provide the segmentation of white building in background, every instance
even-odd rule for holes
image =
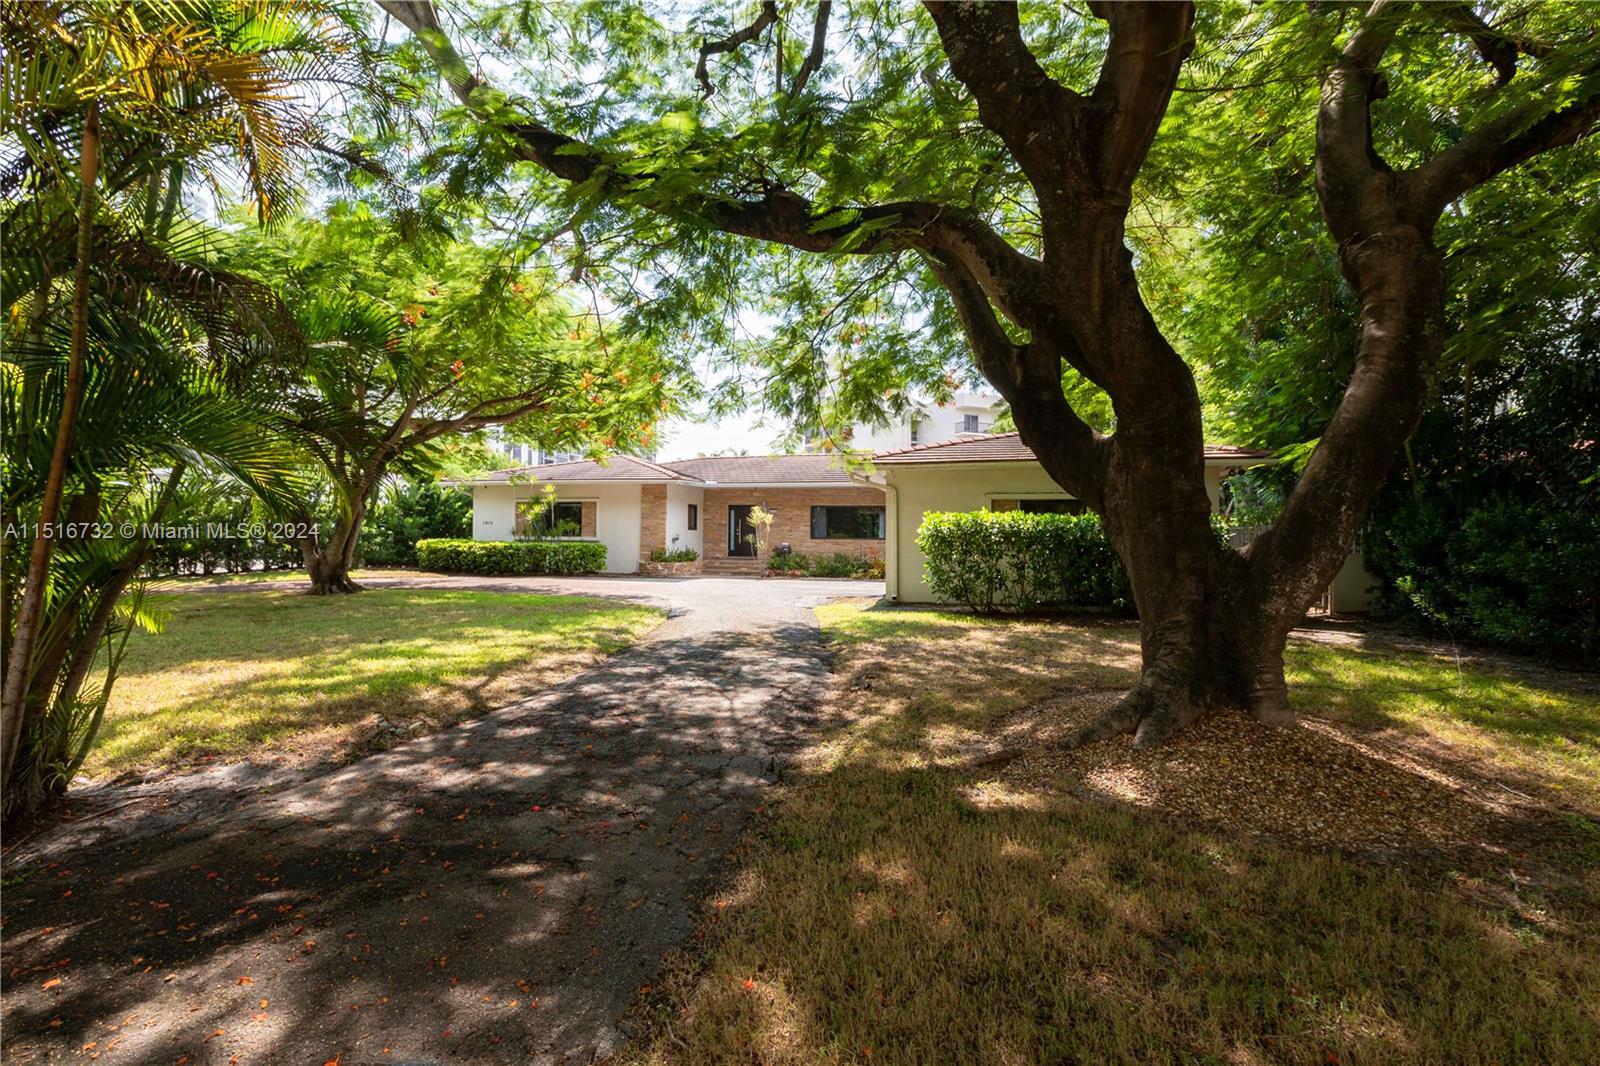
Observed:
[[[995,420],[1002,409],[1000,398],[994,394],[972,391],[962,391],[954,394],[950,402],[943,404],[925,404],[910,417],[883,424],[857,423],[850,428],[848,440],[841,443],[854,450],[874,453],[957,439],[967,435],[992,433]]]
[[[578,451],[561,451],[547,450],[536,445],[503,440],[492,436],[485,440],[490,449],[524,466],[544,465],[575,460],[583,458],[583,453]]]
[[[485,442],[490,449],[523,466],[538,466],[582,460],[587,456],[583,450],[552,450],[536,445],[505,440],[498,431],[492,429],[486,434]],[[652,461],[656,452],[653,448],[639,454],[639,457]]]

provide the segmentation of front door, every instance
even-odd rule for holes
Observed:
[[[733,557],[756,557],[755,532],[748,520],[754,505],[729,505],[728,510],[728,556]]]

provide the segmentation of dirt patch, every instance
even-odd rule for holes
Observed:
[[[1001,780],[1013,788],[1054,791],[1149,811],[1192,824],[1301,847],[1330,849],[1392,862],[1487,860],[1499,865],[1518,862],[1527,848],[1565,815],[1471,771],[1411,750],[1405,739],[1384,732],[1366,733],[1312,717],[1294,729],[1269,728],[1238,712],[1211,713],[1160,748],[1138,750],[1127,736],[1069,751],[1060,746],[1063,738],[1115,702],[1120,692],[1079,692],[1038,703],[1008,717],[997,731],[995,748],[1020,748],[1027,753],[996,770]]]

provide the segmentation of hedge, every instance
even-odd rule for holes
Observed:
[[[925,576],[937,599],[988,613],[1004,609],[1024,611],[1048,607],[1081,607],[1130,610],[1131,596],[1126,575],[1096,515],[981,511],[926,513],[916,541],[926,560]]]
[[[1424,494],[1408,495],[1376,512],[1363,540],[1366,564],[1383,579],[1382,607],[1405,620],[1419,620],[1454,637],[1462,635],[1552,657],[1600,665],[1600,568],[1596,564],[1600,533],[1600,516],[1562,499],[1518,499],[1518,488],[1486,492],[1463,500],[1447,490],[1430,488]]]
[[[775,574],[841,578],[872,579],[884,579],[884,561],[881,556],[841,552],[811,555],[793,551],[783,554],[774,554],[766,561],[769,572]]]
[[[443,572],[493,575],[510,574],[568,574],[601,572],[605,569],[607,547],[602,543],[587,541],[477,541],[465,539],[424,539],[416,543],[417,562],[420,569]]]

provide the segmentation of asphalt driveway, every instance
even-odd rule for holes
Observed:
[[[4,927],[5,1059],[15,1063],[87,1057],[142,1063],[583,1062],[617,1051],[627,1035],[618,1023],[670,950],[691,934],[697,910],[761,797],[814,727],[830,665],[810,608],[838,597],[882,595],[882,583],[809,580],[407,577],[369,583],[608,595],[668,607],[670,618],[639,645],[533,698],[266,795],[244,778],[207,783],[211,801],[130,809],[25,845],[7,858]]]

